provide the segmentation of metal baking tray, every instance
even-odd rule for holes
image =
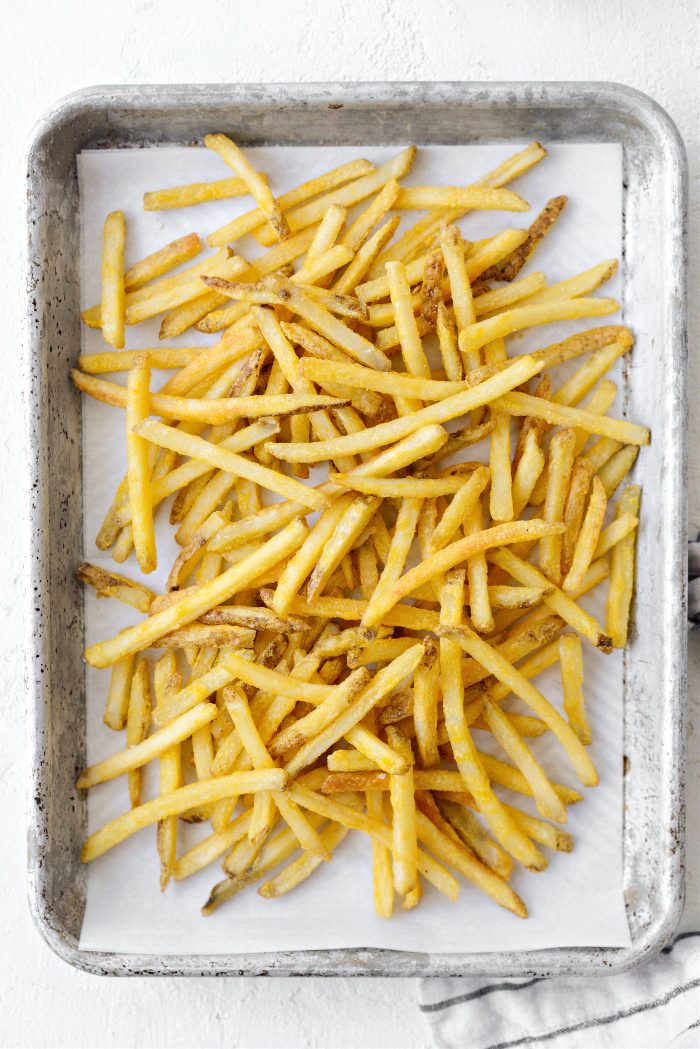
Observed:
[[[222,975],[279,974],[514,977],[619,972],[654,955],[674,932],[683,904],[684,808],[684,744],[686,705],[686,257],[685,253],[686,181],[684,147],[670,118],[654,101],[626,87],[602,83],[401,83],[387,84],[139,86],[88,88],[61,101],[38,123],[28,155],[27,370],[31,528],[27,670],[29,725],[29,884],[31,908],[43,937],[62,958],[82,969],[100,974]],[[73,789],[77,772],[84,764],[83,597],[72,573],[82,550],[81,403],[67,376],[79,348],[79,210],[76,156],[83,148],[137,148],[160,143],[194,144],[210,129],[226,131],[243,144],[452,144],[530,140],[621,142],[624,154],[624,312],[638,339],[625,379],[625,407],[631,416],[653,426],[653,442],[634,471],[644,490],[645,527],[640,536],[635,630],[625,661],[625,756],[624,886],[633,944],[629,949],[563,949],[508,953],[440,953],[437,928],[434,954],[361,949],[208,956],[147,956],[79,951],[78,942],[85,901],[85,875],[78,858],[86,827],[86,801]]]

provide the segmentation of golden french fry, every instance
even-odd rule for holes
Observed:
[[[589,433],[612,438],[626,444],[639,445],[647,445],[650,441],[650,432],[646,427],[620,420],[614,419],[578,408],[555,404],[548,400],[521,393],[511,392],[499,397],[494,403],[495,408],[517,416],[534,416],[545,420],[552,425],[559,425],[577,427]]]
[[[325,194],[307,204],[286,213],[286,218],[291,231],[295,232],[319,221],[331,204],[338,204],[348,208],[377,192],[390,181],[401,179],[411,168],[416,152],[415,146],[409,146],[383,165],[343,187]],[[267,245],[272,240],[265,230],[258,237],[260,243]]]
[[[503,402],[502,392],[520,385],[541,369],[542,365],[534,362],[528,356],[523,356],[509,364],[506,368],[475,386],[413,413],[335,440],[295,446],[278,443],[269,450],[277,457],[290,462],[312,462],[334,458],[339,455],[360,453],[392,444],[426,426],[447,421],[495,399]]]
[[[584,674],[581,641],[576,634],[564,634],[559,639],[559,658],[563,693],[564,711],[573,730],[585,745],[592,743],[592,732],[586,713],[583,685]]]
[[[195,807],[208,804],[228,796],[253,793],[263,790],[284,790],[288,782],[288,775],[281,768],[260,771],[240,772],[207,781],[201,781],[184,786],[164,797],[159,797],[144,803],[106,824],[88,838],[81,852],[81,862],[91,862],[139,830],[169,816],[178,815]]]
[[[387,737],[389,744],[405,759],[409,770],[402,775],[390,776],[390,797],[392,812],[392,834],[393,880],[396,891],[403,896],[415,891],[418,877],[417,866],[417,856],[418,850],[416,830],[416,812],[412,769],[413,759],[411,744],[395,726],[388,726]]]
[[[494,703],[489,699],[488,694],[484,700],[484,715],[490,730],[505,752],[521,771],[532,787],[538,810],[543,816],[561,823],[566,822],[567,816],[565,807],[557,795],[541,765],[536,759],[521,737],[510,718]]]
[[[143,202],[143,207],[146,211],[174,209],[209,201],[226,199],[247,194],[251,191],[243,179],[235,177],[206,182],[197,182],[144,193]]]
[[[548,464],[543,517],[548,522],[563,522],[565,506],[573,465],[573,452],[576,434],[570,429],[564,429],[554,434],[550,447]],[[554,584],[559,585],[561,581],[561,568],[562,534],[558,533],[542,538],[539,548],[539,561],[541,570]]]
[[[126,226],[123,211],[116,211],[109,214],[105,220],[101,270],[102,290],[101,322],[104,339],[117,349],[122,349],[124,345],[125,305],[124,270],[124,254],[126,234]]]
[[[546,723],[564,748],[583,786],[595,786],[598,781],[597,771],[578,738],[567,723],[550,703],[520,671],[515,668],[495,649],[466,626],[439,627],[438,632],[454,639],[461,648],[479,662],[524,701],[540,719]]]
[[[149,414],[149,401],[150,369],[145,354],[129,373],[126,403],[126,435],[128,488],[131,513],[134,545],[140,568],[145,574],[154,571],[157,563],[150,482],[151,467],[147,442],[132,431]]]
[[[218,153],[224,161],[246,185],[247,188],[268,220],[278,240],[283,240],[290,232],[279,203],[273,196],[265,179],[256,171],[236,144],[223,134],[211,134],[204,137],[204,145]]]
[[[529,228],[526,240],[500,264],[493,267],[481,276],[483,280],[500,280],[508,282],[513,281],[525,264],[534,253],[540,242],[549,232],[563,210],[568,200],[567,196],[560,196],[550,199]]]
[[[496,338],[502,338],[528,328],[556,321],[608,315],[619,310],[619,304],[616,300],[608,298],[573,298],[562,300],[558,300],[533,306],[522,306],[506,311],[486,320],[477,322],[464,329],[460,334],[459,345],[462,353],[473,353]]]
[[[570,569],[562,584],[562,589],[567,592],[576,591],[581,587],[587,571],[593,559],[602,529],[607,506],[607,496],[603,485],[598,477],[593,477],[589,502],[577,540],[573,555]]]
[[[176,628],[190,622],[203,613],[225,601],[268,568],[278,563],[301,543],[308,531],[299,521],[290,524],[261,547],[242,561],[234,565],[216,579],[200,587],[177,604],[153,615],[136,626],[127,628],[110,641],[94,644],[85,651],[85,659],[91,665],[100,667],[109,666],[130,654],[147,647],[154,641]]]
[[[526,211],[530,206],[517,194],[508,190],[474,185],[465,187],[433,186],[413,186],[400,189],[395,202],[395,208],[401,209],[424,210],[430,208],[460,208],[472,210],[489,210]]]
[[[623,648],[627,642],[629,618],[634,584],[634,573],[636,529],[632,529],[613,548],[611,557],[610,586],[607,602],[606,617],[606,628],[610,634],[614,647]],[[618,520],[629,513],[638,518],[641,498],[641,490],[639,486],[633,485],[625,489],[617,503],[616,516]]]
[[[200,703],[152,735],[129,744],[127,749],[85,770],[78,778],[75,785],[79,789],[85,789],[105,781],[113,779],[131,770],[140,768],[178,743],[191,737],[194,731],[213,720],[217,713],[217,708],[209,703]],[[137,668],[143,667],[145,662],[139,661]]]
[[[185,420],[214,425],[231,422],[244,417],[249,419],[314,411],[327,407],[334,407],[343,402],[335,398],[323,396],[303,396],[292,394],[273,396],[262,395],[249,397],[204,399],[183,397],[160,393],[151,393],[147,412],[157,414],[165,418]],[[126,407],[127,391],[125,387],[72,370],[71,379],[77,388],[98,400],[116,407]]]

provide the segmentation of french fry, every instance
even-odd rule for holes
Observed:
[[[174,874],[177,856],[178,819],[175,815],[158,822],[157,830],[157,848],[160,860],[160,884],[161,892],[165,890]],[[156,704],[164,702],[170,695],[179,690],[181,681],[174,652],[168,652],[154,665],[154,689]],[[159,794],[166,796],[182,786],[182,747],[176,743],[161,753],[159,761],[160,773]]]
[[[416,152],[415,146],[409,146],[377,169],[346,185],[323,195],[303,206],[287,212],[286,217],[290,230],[295,232],[319,221],[327,209],[332,204],[338,204],[348,208],[377,192],[390,181],[401,179],[411,168]],[[265,230],[258,237],[260,243],[266,245],[272,241]]]
[[[332,290],[341,294],[348,294],[353,292],[366,275],[374,260],[393,236],[400,222],[400,216],[394,216],[385,223],[375,234],[359,247],[353,259],[332,286]],[[395,183],[387,183],[387,188]]]
[[[505,401],[506,397],[501,397],[501,392],[521,384],[542,368],[524,355],[495,375],[473,387],[406,416],[376,425],[361,432],[347,435],[334,441],[292,446],[279,443],[269,448],[275,456],[289,462],[311,462],[334,458],[339,455],[360,453],[392,444],[426,426],[447,421],[493,400]]]
[[[140,359],[129,373],[126,404],[126,439],[128,474],[128,486],[134,545],[140,568],[145,574],[154,571],[157,562],[150,484],[151,466],[146,442],[134,433],[134,429],[149,413],[149,399],[150,369],[145,356]]]
[[[573,451],[575,440],[575,435],[572,429],[564,429],[554,434],[551,442],[548,465],[543,517],[550,523],[563,522],[565,506],[573,465]],[[562,533],[545,536],[540,542],[539,551],[539,562],[542,571],[557,587],[561,582]]]
[[[138,436],[158,445],[207,463],[229,474],[244,478],[280,495],[315,510],[321,510],[329,503],[327,498],[295,480],[263,466],[234,452],[176,428],[151,420],[145,420],[133,428]]]
[[[545,457],[539,445],[538,433],[534,430],[530,430],[525,440],[523,452],[516,467],[512,483],[512,496],[514,516],[518,518],[528,503],[545,466]]]
[[[534,519],[529,521],[511,522],[473,533],[448,545],[403,575],[396,583],[381,594],[372,610],[363,616],[363,624],[368,628],[382,621],[386,613],[405,596],[411,593],[419,586],[475,555],[508,543],[515,543],[527,538],[538,539],[545,535],[563,531],[563,525],[547,523]]]
[[[421,504],[421,500],[414,498],[404,498],[401,503],[394,532],[389,549],[386,562],[382,571],[376,588],[365,608],[362,617],[362,627],[375,626],[378,621],[375,615],[375,610],[382,597],[398,580],[405,565],[416,530]]]
[[[416,809],[415,804],[412,767],[413,759],[410,743],[394,725],[387,729],[388,742],[406,761],[409,770],[402,775],[390,777],[390,797],[392,812],[392,835],[393,879],[395,890],[402,895],[406,895],[415,891],[418,876],[417,863]]]
[[[372,837],[373,896],[376,914],[380,917],[390,918],[393,910],[394,884],[390,850],[381,842]],[[366,792],[366,805],[368,817],[380,824],[384,824],[384,805],[381,793],[375,792]]]
[[[442,832],[420,811],[417,815],[417,832],[419,841],[426,845],[437,857],[455,868],[465,877],[493,899],[496,903],[522,918],[527,917],[527,908],[522,900],[507,883],[480,861],[460,843],[455,842],[450,836]]]
[[[139,651],[170,631],[195,619],[204,612],[225,601],[267,568],[277,564],[303,541],[307,531],[302,522],[292,522],[258,550],[225,572],[215,580],[196,589],[194,593],[173,606],[155,614],[134,627],[127,628],[110,641],[94,644],[85,651],[85,659],[91,665],[100,667],[109,666],[133,652]]]
[[[172,348],[150,347],[142,350],[111,352],[82,355],[78,356],[78,366],[80,370],[90,374],[102,374],[129,370],[134,367],[138,355],[145,352],[148,356],[149,362],[152,368],[167,369],[176,369],[187,365],[203,352],[204,347],[184,347]]]
[[[389,848],[392,844],[392,834],[390,829],[377,821],[349,806],[341,804],[314,791],[293,783],[288,790],[290,797],[300,805],[352,829],[362,830]],[[419,848],[417,852],[417,867],[419,872],[442,893],[452,900],[456,899],[459,891],[459,884],[450,872],[426,853]]]
[[[190,271],[192,275],[187,279],[180,279],[176,283],[166,284],[165,280],[153,285],[149,285],[127,296],[125,314],[126,325],[134,325],[166,311],[173,309],[207,294],[207,285],[203,278],[206,273],[210,279],[224,279],[233,280],[247,273],[249,264],[240,257],[234,256],[226,259],[212,261],[208,267],[202,264]]]
[[[478,376],[457,382],[419,378],[394,372],[378,372],[366,367],[353,364],[343,364],[329,361],[307,358],[301,362],[301,371],[308,378],[327,388],[328,383],[375,390],[392,396],[419,397],[426,400],[440,400],[477,385],[478,381],[490,377],[486,369]]]
[[[513,281],[525,264],[531,258],[542,239],[547,235],[563,210],[568,200],[567,196],[559,196],[550,199],[529,228],[526,240],[500,264],[494,266],[482,275],[482,280],[500,280],[508,282]]]
[[[395,208],[400,209],[425,210],[429,208],[458,208],[466,210],[501,210],[522,212],[529,209],[529,205],[517,194],[509,190],[474,185],[465,187],[433,186],[413,186],[400,189],[395,202]]]
[[[272,396],[259,395],[250,397],[205,399],[181,397],[151,392],[148,413],[157,414],[165,418],[185,420],[213,425],[223,424],[242,418],[250,419],[307,412],[343,404],[338,399],[324,396],[307,397],[291,394]],[[116,407],[126,407],[127,391],[125,387],[75,371],[71,371],[71,379],[77,388],[98,400]]]
[[[302,746],[318,735],[345,712],[359,692],[364,691],[372,677],[364,667],[356,670],[323,701],[313,710],[276,735],[270,743],[270,753],[275,758],[281,758]]]
[[[352,741],[357,737],[351,735],[350,730],[354,730],[383,697],[394,688],[403,678],[411,675],[423,657],[424,649],[421,644],[415,644],[411,649],[399,656],[377,673],[369,684],[359,694],[345,711],[341,714],[316,736],[302,744],[285,766],[291,777],[295,777],[305,767],[310,764],[342,736],[346,736]],[[397,760],[394,769],[406,770],[405,757],[391,748],[388,748]],[[364,674],[361,670],[355,672],[337,689],[354,687],[355,681],[363,679],[354,676]]]
[[[607,601],[606,616],[606,627],[616,648],[623,648],[627,642],[629,618],[633,591],[636,529],[632,529],[613,548],[611,558],[610,585]],[[628,513],[638,518],[641,498],[641,490],[639,486],[633,485],[624,490],[618,501],[616,511],[617,521]]]
[[[455,640],[461,648],[479,662],[524,701],[541,720],[545,722],[564,748],[583,786],[595,786],[598,781],[597,771],[578,738],[567,723],[550,703],[520,671],[515,668],[495,649],[466,626],[439,627],[438,632]]]
[[[622,513],[608,526],[602,530],[594,555],[595,560],[602,558],[607,553],[622,539],[638,525],[638,519],[633,514],[627,513]]]
[[[562,538],[561,567],[562,574],[566,576],[570,570],[586,506],[586,501],[594,471],[593,465],[586,458],[575,460],[571,474],[571,478],[564,511],[564,522],[567,528]]]
[[[371,496],[360,496],[351,500],[345,507],[344,511],[337,521],[335,528],[328,538],[312,571],[307,586],[307,598],[312,601],[316,595],[321,593],[335,570],[357,540],[363,533],[379,505],[379,499]]]
[[[602,529],[607,506],[607,497],[603,485],[598,477],[593,477],[589,502],[577,540],[573,555],[570,569],[562,584],[562,589],[566,592],[577,591],[581,587],[586,573],[593,559]]]
[[[216,707],[209,703],[200,703],[150,736],[129,743],[127,749],[85,770],[79,777],[76,783],[77,789],[85,789],[140,768],[175,745],[192,736],[193,732],[212,721],[217,713]],[[137,663],[137,673],[141,667],[147,667],[143,660]],[[147,673],[147,669],[139,674],[140,679]]]
[[[116,731],[120,731],[125,727],[126,723],[134,664],[134,655],[129,655],[112,666],[106,704],[103,718],[104,724]]]
[[[206,182],[197,182],[144,193],[143,202],[143,208],[147,211],[175,209],[209,201],[226,199],[247,194],[251,191],[243,179],[235,177]]]
[[[125,292],[133,291],[168,272],[177,266],[191,259],[201,251],[202,245],[200,238],[196,233],[191,233],[167,244],[160,249],[129,267],[124,274],[124,284]]]
[[[494,403],[495,408],[517,416],[533,416],[543,419],[552,425],[559,425],[577,427],[589,433],[618,440],[622,443],[637,445],[647,445],[650,441],[650,433],[646,427],[596,414],[579,408],[555,404],[550,401],[522,393],[511,392],[499,397]]]
[[[473,741],[465,720],[460,652],[453,640],[441,639],[440,652],[441,675],[445,723],[455,759],[466,787],[478,801],[479,807],[497,839],[510,852],[530,869],[539,870],[546,865],[545,859],[517,829],[505,813],[501,803],[494,793],[477,755]],[[463,605],[464,571],[449,573],[444,586],[441,607],[441,622],[459,623]]]
[[[491,436],[489,465],[491,473],[490,502],[490,516],[495,521],[503,522],[512,520],[514,516],[510,450],[510,433],[511,421],[508,415],[496,412],[492,415],[494,426]]]
[[[607,498],[611,497],[634,464],[638,454],[638,447],[631,446],[619,449],[598,471],[597,479],[602,486]]]
[[[91,862],[139,830],[169,816],[178,815],[195,807],[209,804],[227,796],[254,793],[261,790],[284,790],[288,782],[287,774],[281,768],[259,771],[239,772],[207,781],[202,781],[184,786],[165,797],[159,797],[144,803],[111,821],[90,836],[83,847],[81,854],[81,862]]]
[[[609,650],[611,644],[609,636],[604,634],[594,618],[584,611],[569,597],[556,587],[553,593],[548,594],[544,599],[545,603],[558,615],[594,645],[604,651]],[[550,580],[534,566],[527,563],[508,550],[501,549],[496,552],[490,552],[487,557],[495,564],[502,568],[525,586],[550,586]]]
[[[238,146],[226,136],[221,134],[211,134],[204,137],[204,145],[218,153],[224,161],[244,183],[268,221],[278,240],[284,240],[289,234],[289,229],[279,203],[273,196],[265,180],[252,166]]]
[[[140,660],[136,661],[132,678],[126,724],[126,742],[128,748],[135,748],[145,739],[151,719],[152,701],[148,661]],[[128,769],[128,785],[130,801],[132,809],[140,804],[141,790],[141,773],[139,765],[135,764]]]
[[[463,353],[474,353],[483,346],[497,338],[501,338],[532,327],[556,321],[609,315],[620,309],[617,300],[606,298],[573,298],[562,300],[558,300],[533,306],[525,305],[506,311],[486,320],[479,321],[464,329],[459,335],[459,346]]]
[[[564,710],[570,725],[583,744],[588,745],[592,742],[592,732],[586,713],[583,691],[583,682],[584,676],[581,641],[578,636],[570,633],[562,635],[559,639],[559,657],[563,694]]]
[[[436,799],[438,807],[445,819],[453,828],[464,843],[482,862],[505,880],[509,878],[514,868],[514,864],[507,852],[487,835],[477,818],[466,808],[445,799]],[[368,792],[368,797],[373,796]]]
[[[113,597],[124,602],[142,613],[147,614],[155,596],[153,592],[146,587],[117,573],[109,572],[87,562],[82,562],[76,570],[76,576],[80,581],[93,586],[99,597]]]
[[[318,194],[365,175],[373,171],[373,167],[369,161],[361,159],[344,164],[298,186],[278,198],[278,204],[285,211]],[[246,234],[254,231],[265,223],[265,214],[259,209],[254,209],[213,232],[206,240],[210,246],[219,246],[234,242]]]
[[[621,356],[630,350],[633,344],[633,338],[629,332],[623,331],[619,338],[605,347],[594,352],[588,359],[553,395],[552,400],[556,403],[571,405],[577,405],[593,388],[598,381],[613,365]]]
[[[604,261],[573,277],[550,286],[531,298],[532,304],[539,304],[566,299],[588,294],[595,290],[613,276],[617,269],[618,263],[614,259]]]
[[[487,696],[484,701],[484,714],[488,727],[505,752],[521,771],[532,787],[538,810],[544,817],[563,824],[567,818],[566,809],[554,790],[540,763],[536,759],[519,734],[508,716],[494,703]]]
[[[105,220],[101,270],[102,294],[101,320],[103,335],[106,341],[116,349],[122,349],[124,345],[125,303],[124,272],[124,254],[126,234],[126,226],[123,211],[116,211],[109,214]]]
[[[437,306],[435,323],[439,347],[446,375],[451,382],[460,382],[463,377],[463,367],[458,348],[456,323],[442,300]]]

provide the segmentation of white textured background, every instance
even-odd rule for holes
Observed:
[[[416,1047],[428,1045],[410,980],[179,980],[107,980],[74,972],[50,953],[33,929],[26,904],[24,805],[24,703],[19,623],[24,584],[19,554],[22,543],[22,412],[19,357],[24,291],[20,264],[24,215],[24,149],[33,122],[57,98],[77,88],[99,83],[252,82],[328,80],[618,80],[647,92],[668,109],[686,139],[691,175],[690,351],[691,445],[689,495],[691,527],[700,527],[700,429],[695,403],[700,387],[700,365],[696,355],[699,333],[700,150],[698,89],[700,40],[698,0],[491,0],[487,3],[453,0],[247,0],[216,5],[194,0],[125,0],[101,4],[88,0],[4,0],[0,64],[0,201],[3,394],[0,470],[0,536],[3,552],[0,586],[0,667],[3,701],[0,735],[0,887],[0,1046],[11,1047],[280,1047]],[[700,733],[700,638],[691,643],[690,703]],[[696,785],[689,796],[689,833],[697,833],[700,809]],[[698,784],[700,748],[691,741],[691,784]],[[691,872],[690,893],[700,911],[700,872]]]

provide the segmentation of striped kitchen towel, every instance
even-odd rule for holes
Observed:
[[[697,832],[700,808],[700,699],[697,695],[700,664],[700,541],[689,544],[689,585],[688,618],[691,629],[690,674],[690,729],[688,742],[686,867],[687,871],[686,906],[679,935],[658,956],[646,964],[619,975],[590,978],[546,978],[483,980],[469,978],[427,979],[420,982],[420,1010],[430,1029],[431,1044],[439,1049],[653,1049],[700,1049],[700,836]]]
[[[420,987],[420,1009],[428,1024],[435,1049],[541,1049],[662,1049],[698,1049],[700,1045],[700,931],[681,933],[657,958],[641,967],[619,975],[588,979],[566,978],[481,981],[463,978],[422,980]]]

